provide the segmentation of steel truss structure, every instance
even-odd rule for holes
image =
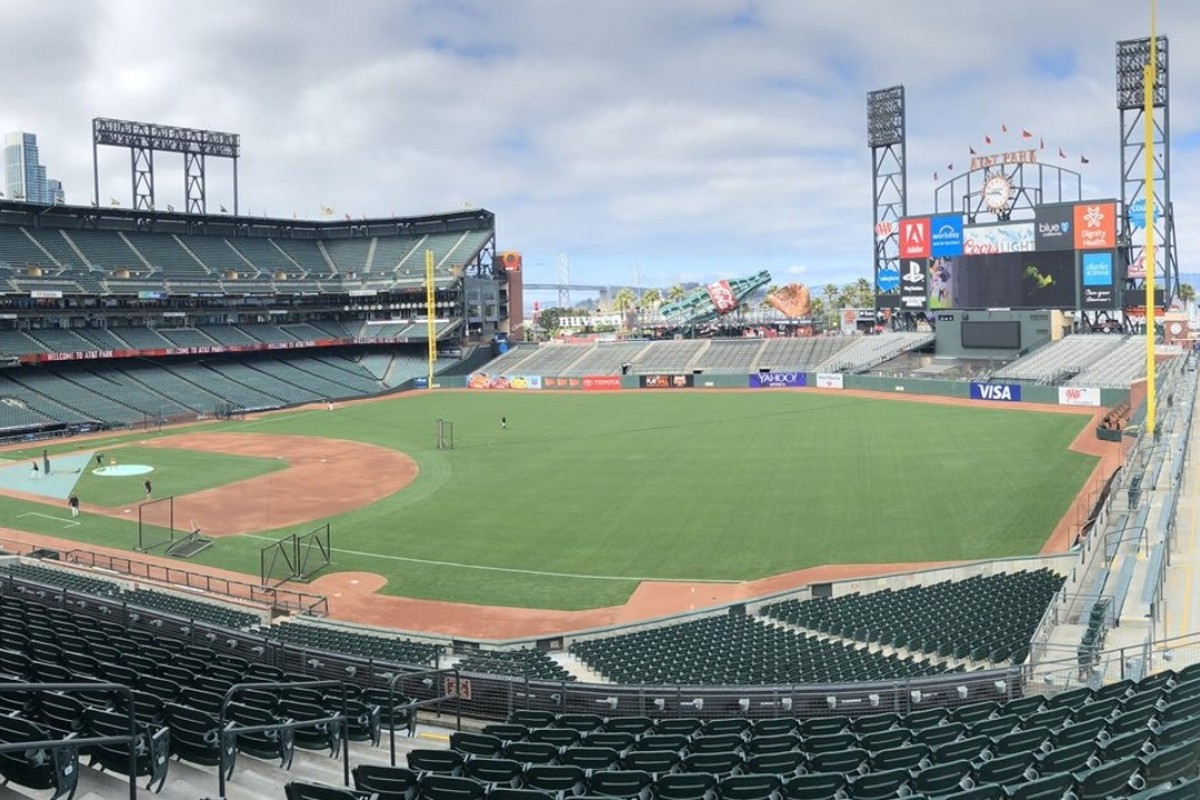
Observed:
[[[1144,103],[1144,68],[1150,61],[1150,37],[1119,41],[1116,48],[1116,70],[1117,106],[1120,116],[1120,198],[1124,212],[1121,216],[1119,228],[1119,243],[1134,274],[1144,273],[1146,237],[1152,235],[1161,255],[1156,266],[1156,277],[1161,281],[1165,300],[1169,302],[1179,284],[1176,238],[1170,187],[1170,129],[1168,40],[1166,36],[1157,36],[1157,76],[1153,90],[1152,141],[1146,142]],[[1144,208],[1147,198],[1146,161],[1152,159],[1154,179],[1149,191],[1153,192],[1155,219],[1146,222],[1144,211],[1139,218],[1135,212],[1138,207]],[[1125,285],[1127,290],[1144,288],[1144,278],[1130,278]]]
[[[892,271],[899,276],[899,219],[907,215],[906,126],[904,86],[899,85],[867,93],[867,138],[872,157],[874,256],[873,262],[876,303],[878,308],[881,291],[879,284],[881,271]]]
[[[105,118],[94,118],[93,123],[93,151],[94,205],[98,207],[100,203],[98,149],[101,145],[129,148],[131,163],[132,208],[136,211],[156,211],[154,179],[154,152],[182,153],[184,157],[184,181],[185,213],[207,215],[206,158],[213,157],[231,159],[233,171],[233,216],[238,216],[238,159],[240,155],[240,134]]]

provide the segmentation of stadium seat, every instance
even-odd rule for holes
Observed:
[[[972,763],[964,760],[937,763],[917,772],[911,781],[910,788],[915,794],[931,797],[949,795],[962,790],[970,788],[974,785],[971,777],[973,770]]]
[[[476,757],[465,760],[462,770],[463,776],[469,778],[485,785],[489,792],[496,788],[518,788],[523,774],[523,765],[510,759],[481,757]]]
[[[841,773],[821,773],[811,772],[793,777],[784,784],[783,793],[788,800],[833,800],[846,785],[846,781]]]
[[[408,767],[423,778],[427,775],[440,775],[457,776],[461,775],[464,762],[464,756],[457,751],[422,748],[408,750],[406,757]]]
[[[69,798],[73,795],[78,782],[77,747],[67,746],[62,748],[48,749],[29,749],[0,753],[0,776],[17,785],[36,790],[52,790],[51,800],[56,800],[64,795]],[[0,716],[0,743],[13,744],[39,742],[61,738],[67,740],[77,738],[75,734],[68,734],[63,737],[55,737],[45,728],[29,720],[13,716]]]
[[[655,781],[655,797],[659,800],[714,800],[718,784],[716,776],[706,773],[676,773],[659,776]]]
[[[284,785],[286,800],[379,800],[374,794],[353,789],[315,782],[294,780]]]
[[[718,792],[722,800],[776,800],[783,783],[779,775],[762,773],[753,774],[733,775],[721,779]]]
[[[1156,751],[1153,755],[1141,758],[1142,766],[1141,775],[1147,787],[1152,787],[1184,778],[1195,777],[1200,771],[1200,743],[1193,741]]]
[[[484,800],[487,795],[486,787],[482,784],[468,778],[439,774],[430,774],[421,778],[418,787],[418,797],[424,800]]]
[[[416,800],[419,780],[417,773],[404,767],[368,764],[358,764],[351,769],[356,790],[376,794],[380,800]]]

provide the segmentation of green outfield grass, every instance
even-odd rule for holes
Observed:
[[[1036,553],[1084,483],[1096,459],[1066,449],[1089,419],[1083,416],[927,404],[822,394],[765,391],[760,393],[434,394],[319,411],[275,415],[206,428],[322,436],[370,442],[402,450],[418,460],[422,472],[410,487],[380,503],[332,518],[333,569],[369,570],[389,577],[385,591],[399,595],[501,605],[573,609],[620,603],[643,578],[745,580],[821,564],[992,558]],[[66,530],[56,521],[18,515],[29,505],[3,499],[0,507],[14,526],[124,547],[137,536],[128,523],[82,515],[83,526]],[[259,536],[221,539],[196,561],[255,573],[264,540]],[[457,449],[434,451],[434,420],[453,421]],[[232,481],[223,466],[211,470]]]

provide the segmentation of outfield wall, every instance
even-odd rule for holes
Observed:
[[[798,371],[780,371],[752,374],[706,374],[701,372],[654,375],[594,376],[567,378],[527,374],[496,376],[487,388],[471,383],[471,376],[444,376],[437,384],[437,388],[470,388],[483,391],[511,390],[526,391],[600,391],[648,388],[668,390],[685,390],[689,388],[720,389],[823,388],[944,397],[991,402],[1012,402],[1110,408],[1129,401],[1130,393],[1127,389],[1052,386],[1017,382],[982,382],[835,373],[809,373]]]

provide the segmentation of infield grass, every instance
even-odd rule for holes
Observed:
[[[401,595],[497,605],[576,609],[621,603],[642,579],[746,580],[822,564],[911,562],[1005,557],[1037,553],[1084,483],[1096,459],[1066,449],[1090,418],[1084,416],[792,392],[751,393],[439,393],[323,410],[273,415],[203,429],[333,437],[375,443],[404,451],[419,461],[420,474],[410,487],[379,503],[332,518],[333,569],[376,571],[390,579],[384,591]],[[123,521],[84,515],[85,525],[68,530],[40,518],[18,518],[9,525],[113,545],[134,538]],[[195,560],[256,574],[263,536],[225,537]],[[433,450],[434,420],[454,422],[455,450]],[[0,511],[32,505],[4,499]],[[162,450],[145,447],[149,463]],[[213,461],[229,456],[193,454]],[[310,528],[314,523],[265,536]]]

